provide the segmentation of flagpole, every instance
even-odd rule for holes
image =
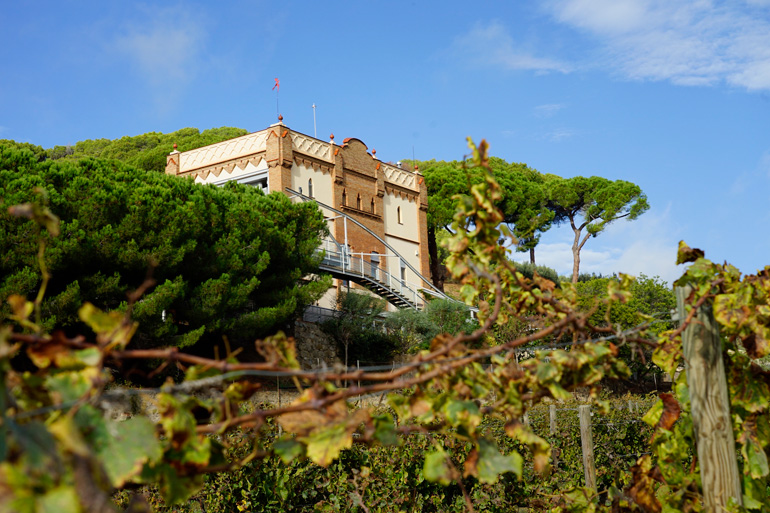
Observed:
[[[314,138],[317,138],[316,119],[316,106],[314,103],[312,106],[313,111],[314,125]]]
[[[280,83],[278,78],[275,78],[275,83],[272,89],[276,90],[276,113],[278,117],[280,117],[279,102],[279,97]]]

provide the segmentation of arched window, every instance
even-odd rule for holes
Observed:
[[[314,197],[313,191],[313,187],[312,178],[308,179],[308,196],[310,197]]]
[[[357,196],[356,204],[356,208],[359,210],[361,210],[361,198],[359,193]]]
[[[346,192],[343,188],[342,197],[342,205],[345,206],[347,205],[347,197]]]
[[[374,214],[375,212],[375,203],[373,198],[372,197],[371,204],[371,213]]]
[[[403,224],[402,219],[402,214],[400,206],[398,207],[397,208],[397,220],[399,224]]]

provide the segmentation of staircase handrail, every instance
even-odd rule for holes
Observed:
[[[404,264],[422,280],[430,288],[440,297],[445,299],[457,301],[447,295],[435,286],[431,281],[426,278],[390,245],[371,230],[351,216],[343,212],[325,204],[314,198],[309,197],[286,186],[286,190],[293,196],[298,197],[304,201],[313,201],[320,206],[337,214],[346,218],[358,226],[371,235],[393,253],[394,256],[398,256]]]
[[[401,280],[386,270],[377,267],[376,274],[385,279],[380,280],[375,276],[366,273],[366,261],[360,258],[352,256],[343,252],[331,252],[324,249],[324,257],[320,265],[321,268],[332,270],[341,269],[342,275],[357,279],[364,280],[370,283],[374,286],[378,286],[385,289],[405,303],[416,309],[417,307],[418,287],[411,283],[404,280]],[[394,287],[393,283],[394,279],[398,286]],[[411,295],[413,299],[408,299],[407,295]],[[334,263],[339,262],[339,267]]]

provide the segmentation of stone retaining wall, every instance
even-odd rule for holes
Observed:
[[[297,357],[302,369],[314,369],[324,367],[333,367],[341,363],[337,355],[337,351],[336,344],[332,337],[323,332],[318,324],[296,320],[294,330],[294,336],[296,345]]]

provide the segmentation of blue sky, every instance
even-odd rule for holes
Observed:
[[[591,175],[634,181],[646,192],[652,208],[635,222],[620,221],[584,246],[581,271],[643,273],[672,281],[683,271],[674,265],[677,241],[683,239],[715,261],[727,261],[750,273],[770,263],[770,0],[699,1],[667,0],[558,0],[539,2],[373,1],[350,2],[162,2],[26,1],[7,3],[0,14],[0,45],[3,49],[4,71],[0,76],[0,137],[49,147],[95,138],[116,138],[153,131],[233,126],[257,131],[276,121],[275,76],[281,80],[279,107],[287,126],[313,136],[313,103],[319,139],[358,137],[387,162],[406,158],[456,160],[468,153],[464,138],[487,139],[493,155],[562,176]],[[537,261],[566,274],[571,270],[571,230],[567,226],[551,229],[537,250]]]

